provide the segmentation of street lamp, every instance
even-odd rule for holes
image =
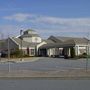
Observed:
[[[21,48],[21,59],[20,59],[22,62],[22,53],[23,55],[22,47],[22,38],[23,30],[20,30],[21,40],[21,46],[20,44]]]
[[[90,46],[89,48],[90,43],[89,45],[90,42],[89,37],[89,32],[87,35],[87,48],[86,52],[87,52],[86,65],[86,73],[88,69],[88,62],[89,56],[88,58],[90,51]]]
[[[10,50],[9,39],[9,35],[8,37],[8,60],[10,60]]]
[[[10,45],[9,42],[10,44],[9,39],[9,35],[7,40],[8,44],[8,62],[10,59]],[[8,71],[10,72],[10,63],[9,61]]]
[[[88,42],[87,45],[87,53],[86,64],[86,73],[88,69],[88,62],[89,56],[88,58],[89,54],[89,40],[86,42]]]
[[[1,35],[0,40],[1,40],[0,45],[0,62],[1,60],[2,51],[3,45],[3,33],[0,33],[0,37]]]

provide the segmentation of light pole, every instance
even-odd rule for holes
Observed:
[[[86,63],[86,71],[87,73],[88,65],[88,44],[87,47],[87,52]]]
[[[22,36],[23,30],[20,30],[21,40],[21,46],[20,44],[21,48],[21,57],[20,61],[22,61],[23,52],[22,49]]]
[[[89,54],[89,42],[90,44],[89,36],[89,32],[88,34],[87,38],[88,36],[87,41],[87,48],[86,53],[87,51],[86,63],[86,73],[88,69],[88,60],[89,56],[88,58]]]
[[[8,44],[8,62],[10,59],[10,46],[9,39],[9,35],[7,40]],[[10,72],[10,63],[9,61],[8,71]]]
[[[2,51],[3,45],[3,33],[0,33],[1,36],[0,41],[1,39],[0,46],[0,62],[1,60]]]

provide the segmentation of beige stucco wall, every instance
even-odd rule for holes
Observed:
[[[75,45],[74,49],[75,47],[75,53],[77,56],[83,54],[83,53],[87,53],[87,45]]]
[[[24,41],[28,42],[32,42],[32,38],[24,37],[23,40]]]
[[[33,43],[31,42],[35,43],[39,43],[43,40],[39,37],[24,37],[23,40],[27,42],[30,42]]]

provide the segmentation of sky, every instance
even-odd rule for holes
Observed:
[[[15,36],[19,35],[20,31],[21,30],[26,31],[24,30],[31,29],[36,30],[40,35],[41,37],[46,38],[47,38],[52,35],[57,36],[68,36],[73,37],[71,36],[78,37],[89,37],[90,27],[90,0],[0,0],[0,38],[9,36]]]

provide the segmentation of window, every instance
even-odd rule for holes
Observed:
[[[39,41],[38,40],[38,38],[35,38],[35,42]]]
[[[35,55],[35,50],[33,49],[31,49],[31,55]]]

